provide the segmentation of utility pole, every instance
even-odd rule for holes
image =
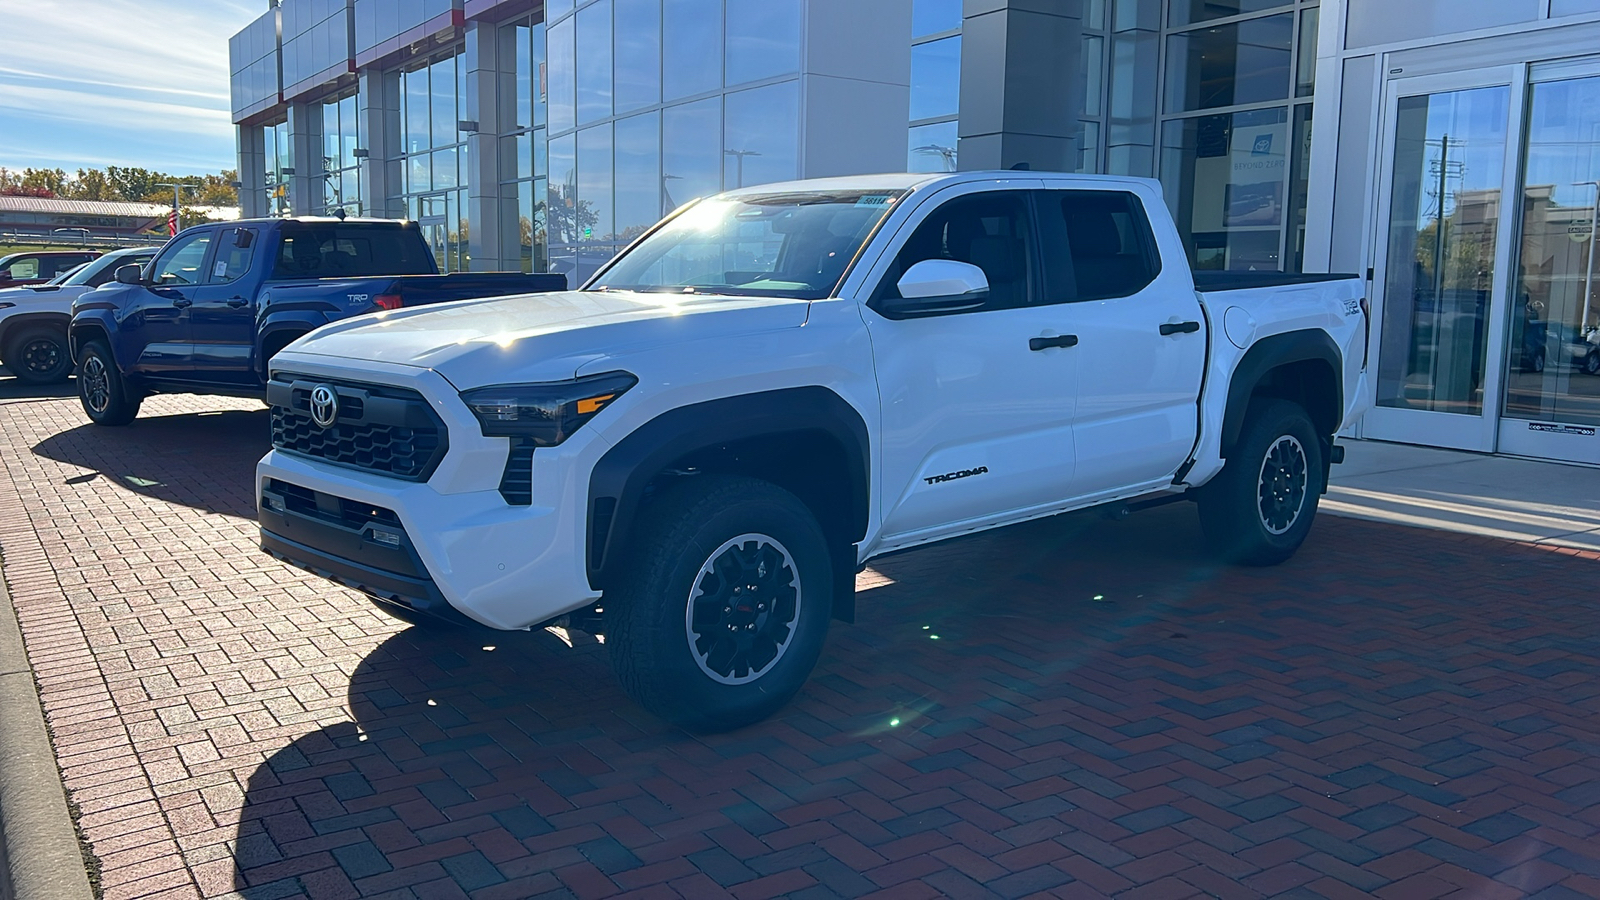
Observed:
[[[761,152],[750,150],[725,150],[725,155],[736,157],[737,163],[737,188],[743,188],[743,177],[744,161],[747,156],[761,156]]]
[[[165,188],[169,187],[173,189],[174,193],[172,234],[175,235],[181,228],[181,190],[186,187],[192,188],[194,186],[182,183],[158,183],[153,186]]]

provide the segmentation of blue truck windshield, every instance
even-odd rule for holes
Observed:
[[[353,278],[435,274],[437,270],[419,231],[413,228],[376,226],[372,223],[285,223],[281,227],[281,236],[272,276],[274,280],[318,278]]]
[[[782,193],[706,199],[678,215],[601,273],[588,289],[788,297],[816,300],[831,295],[859,250],[900,197],[900,191]]]

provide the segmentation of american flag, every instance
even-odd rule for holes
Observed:
[[[178,225],[179,219],[178,212],[175,208],[169,215],[168,220],[168,225],[169,235],[176,235],[178,232]]]

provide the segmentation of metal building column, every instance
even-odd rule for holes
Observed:
[[[521,264],[519,254],[505,245],[502,217],[506,210],[501,199],[500,134],[513,129],[516,123],[504,121],[499,95],[501,58],[498,26],[474,20],[466,28],[464,59],[467,70],[465,106],[465,118],[475,130],[468,130],[467,141],[470,168],[466,174],[469,252],[473,271],[519,271]],[[514,68],[515,53],[504,64]],[[515,208],[514,194],[510,207]]]
[[[290,151],[293,173],[288,179],[290,213],[299,216],[320,213],[324,200],[322,165],[324,151],[322,132],[322,117],[320,105],[295,102],[289,105],[288,115]]]
[[[1034,170],[1072,171],[1077,167],[1077,125],[1083,109],[1083,87],[1081,82],[1082,0],[965,0],[963,12],[958,166],[964,170],[1007,169],[1022,163]]]
[[[238,196],[242,218],[261,218],[271,215],[264,182],[266,164],[263,143],[263,130],[261,126],[240,125],[236,127],[238,154]]]
[[[360,120],[366,157],[359,162],[364,213],[369,216],[384,218],[402,218],[406,216],[401,179],[401,169],[398,157],[401,151],[399,79],[397,74],[368,68],[359,72],[358,116]]]

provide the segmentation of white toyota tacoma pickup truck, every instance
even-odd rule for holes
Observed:
[[[1214,548],[1229,561],[1268,566],[1292,556],[1310,530],[1341,427],[1362,413],[1368,321],[1362,281],[1351,275],[1194,274],[1156,183],[1138,179],[1021,172],[845,177],[742,189],[697,202],[661,222],[576,291],[478,300],[368,315],[328,325],[295,342],[271,361],[272,449],[257,468],[262,549],[367,594],[407,620],[448,619],[508,630],[559,624],[603,634],[619,680],[643,706],[692,729],[731,729],[766,717],[796,694],[820,655],[830,618],[853,619],[855,573],[878,555],[1071,510],[1194,499]]]

